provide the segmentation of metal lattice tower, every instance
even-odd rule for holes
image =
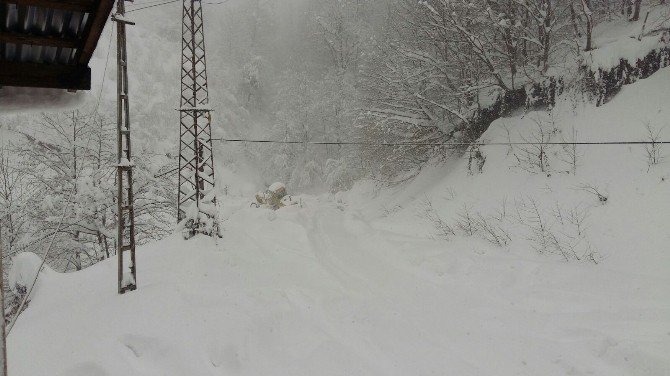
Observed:
[[[126,37],[126,25],[135,25],[131,22],[124,19],[125,9],[124,0],[117,0],[117,14],[111,18],[116,22],[117,30],[117,151],[118,158],[117,165],[117,227],[118,289],[119,295],[136,289],[135,236],[135,224],[133,202],[133,166],[131,148],[129,106]],[[129,254],[129,260],[124,260],[126,254]]]
[[[183,0],[181,79],[180,120],[180,145],[178,207],[178,219],[189,231],[188,237],[198,233],[214,234],[219,232],[216,220],[216,199],[213,192],[215,186],[211,132],[211,111],[208,107],[208,93],[205,52],[204,29],[201,0]]]

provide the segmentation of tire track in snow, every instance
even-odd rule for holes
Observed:
[[[396,367],[398,358],[413,357],[405,352],[409,343],[415,343],[411,347],[432,349],[422,354],[414,354],[413,362],[420,369],[425,363],[421,359],[429,360],[437,356],[443,359],[444,364],[450,364],[461,370],[468,370],[469,375],[480,375],[479,367],[467,361],[467,356],[446,338],[441,339],[435,338],[425,331],[424,320],[432,320],[437,311],[424,315],[439,285],[424,279],[417,284],[414,268],[394,262],[397,245],[388,241],[361,216],[347,211],[343,212],[324,207],[300,216],[307,231],[312,249],[322,267],[327,270],[330,276],[338,280],[349,293],[348,313],[362,321],[360,326],[353,326],[346,322],[336,322],[341,317],[337,317],[325,307],[320,308],[321,323],[329,323],[329,333],[340,341],[356,347],[362,353],[374,353],[377,365],[385,368],[384,374],[411,374],[416,368],[401,370]],[[354,296],[358,298],[356,302],[352,302]]]
[[[368,253],[359,246],[358,235],[352,233],[346,229],[341,218],[345,213],[327,208],[319,208],[308,215],[303,212],[299,213],[302,224],[305,228],[310,243],[311,251],[315,256],[318,262],[328,273],[332,277],[350,292],[369,293],[374,293],[371,284],[372,280],[366,274],[367,270],[361,270],[360,266],[373,265],[379,261],[368,258]],[[360,290],[362,286],[364,291]]]

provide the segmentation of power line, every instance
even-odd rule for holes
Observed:
[[[172,1],[167,1],[160,3],[145,6],[138,8],[132,9],[125,12],[128,13],[151,8],[161,6],[167,5],[178,2],[183,0],[170,0]],[[230,0],[221,0],[223,1],[213,2],[202,2],[202,4],[209,5],[219,5],[227,3]]]
[[[151,8],[160,6],[167,5],[173,3],[175,3],[183,0],[170,0],[172,1],[168,1],[156,4],[146,6],[129,10],[125,12],[126,14],[129,13],[137,11]]]
[[[132,7],[137,6],[143,6],[152,5],[158,3],[164,2],[167,0],[152,0],[148,1],[135,1],[130,4],[128,4],[126,5]]]
[[[467,146],[511,146],[564,145],[568,146],[581,145],[662,145],[670,144],[670,141],[606,141],[572,142],[477,142],[473,143],[465,142],[420,142],[416,143],[408,142],[382,142],[378,143],[359,141],[301,141],[289,140],[285,141],[275,140],[230,139],[220,138],[216,138],[212,141],[239,143],[283,144],[331,145],[371,146]]]
[[[179,171],[179,169],[178,167],[170,170],[153,176],[155,178],[159,178]]]
[[[108,48],[103,75],[100,90],[98,94],[97,102],[94,110],[93,113],[96,113],[99,107],[106,77],[106,73],[108,65],[111,48],[113,34],[114,32],[114,25],[112,22],[110,29],[110,35],[109,39]]]

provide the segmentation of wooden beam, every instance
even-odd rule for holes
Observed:
[[[23,4],[19,4],[17,14],[18,14],[17,25],[19,29],[19,31],[24,32],[25,32],[26,28],[26,19],[28,12],[28,6]]]
[[[78,48],[81,42],[75,38],[71,38],[65,37],[66,38],[47,36],[32,35],[10,32],[0,31],[0,43],[10,43],[28,45],[46,46],[68,48]]]
[[[0,3],[21,5],[28,6],[33,6],[46,8],[59,9],[71,11],[85,12],[89,13],[94,11],[97,5],[95,0],[64,0],[60,1],[56,0],[0,0]]]
[[[93,15],[92,13],[93,19],[88,22],[82,35],[86,36],[83,46],[76,52],[75,61],[80,65],[87,66],[97,45],[105,25],[113,8],[114,0],[99,0],[98,8]]]
[[[0,30],[4,30],[7,28],[6,23],[7,14],[6,5],[1,2],[0,3]]]
[[[21,63],[4,61],[0,61],[0,86],[38,87],[39,88],[52,88],[74,90],[90,90],[91,84],[91,69],[86,66],[50,65],[31,63]]]

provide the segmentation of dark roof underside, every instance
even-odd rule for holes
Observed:
[[[77,90],[89,90],[91,85],[91,72],[88,65],[113,6],[113,0],[0,0],[0,86],[15,86]]]

